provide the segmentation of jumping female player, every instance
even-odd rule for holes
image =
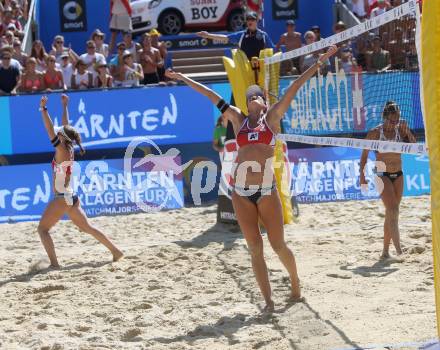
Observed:
[[[58,128],[54,128],[52,121],[48,113],[46,105],[48,99],[46,95],[42,97],[40,103],[40,109],[45,127],[52,144],[55,148],[55,154],[52,162],[54,186],[54,198],[48,205],[40,221],[38,228],[38,232],[41,240],[50,260],[50,267],[59,268],[59,266],[53,242],[51,237],[49,231],[66,213],[72,221],[80,230],[90,234],[110,250],[113,256],[113,261],[118,261],[123,255],[103,233],[91,225],[81,207],[78,196],[74,193],[70,187],[70,179],[74,158],[74,142],[79,146],[81,155],[85,153],[81,143],[80,134],[68,123],[68,96],[63,94],[61,98],[63,107],[62,126]]]
[[[292,300],[297,301],[301,298],[301,294],[294,255],[287,246],[284,239],[282,208],[275,182],[272,166],[272,160],[274,156],[275,134],[274,130],[278,130],[282,118],[299,88],[316,73],[319,67],[331,56],[337,52],[337,47],[331,47],[328,52],[320,57],[317,62],[292,83],[280,101],[269,107],[262,90],[256,85],[250,87],[246,93],[247,104],[249,115],[245,116],[239,108],[229,105],[215,92],[203,85],[194,81],[182,74],[167,69],[166,76],[171,79],[183,81],[192,88],[210,99],[233,125],[237,143],[239,147],[235,175],[235,185],[232,197],[233,205],[238,222],[246,240],[251,255],[252,265],[256,279],[266,303],[264,311],[273,311],[274,305],[271,296],[271,289],[266,265],[263,253],[263,243],[258,222],[260,217],[268,233],[268,238],[272,247],[277,254],[290,275]]]
[[[400,203],[402,196],[404,180],[402,166],[401,154],[388,152],[376,152],[376,157],[375,178],[377,191],[379,192],[385,207],[384,238],[384,244],[381,259],[386,259],[390,258],[389,251],[389,246],[392,239],[397,255],[399,255],[403,253],[400,244],[400,237],[398,224]],[[372,140],[415,143],[416,139],[411,132],[406,122],[400,119],[400,110],[398,105],[392,101],[388,101],[385,106],[383,112],[383,123],[369,131],[366,138]],[[368,186],[365,176],[365,166],[367,162],[369,150],[363,150],[360,161],[360,182],[361,186]]]

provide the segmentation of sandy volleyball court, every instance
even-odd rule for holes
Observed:
[[[401,231],[403,244],[407,252],[403,263],[378,263],[382,242],[383,209],[379,201],[373,201],[302,205],[300,222],[286,227],[286,237],[296,255],[306,303],[290,304],[286,302],[289,292],[287,274],[265,240],[276,309],[273,315],[261,315],[262,299],[256,285],[244,239],[238,229],[216,224],[216,206],[193,208],[153,214],[97,218],[92,221],[105,230],[125,252],[126,258],[117,263],[110,263],[111,256],[90,237],[77,231],[70,222],[62,222],[55,228],[54,239],[63,269],[59,271],[40,270],[48,263],[40,261],[46,259],[36,233],[36,223],[0,224],[0,255],[0,349],[289,349],[348,349],[375,344],[378,349],[389,343],[400,349],[418,348],[413,343],[429,341],[436,336],[431,239],[430,197],[404,198],[401,208]]]

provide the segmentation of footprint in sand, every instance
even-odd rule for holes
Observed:
[[[66,290],[66,287],[63,285],[50,285],[42,287],[38,288],[34,288],[32,292],[33,294],[44,293],[52,292],[53,291]]]
[[[421,246],[415,246],[408,248],[408,254],[420,254],[424,252],[425,251],[425,247]]]
[[[137,328],[133,328],[126,331],[121,338],[121,340],[126,342],[141,341],[142,339],[142,338],[138,336],[143,333],[142,332],[141,329]]]
[[[75,327],[75,330],[79,332],[86,332],[90,331],[92,327],[91,327],[87,325],[79,325]]]
[[[151,304],[147,303],[143,303],[141,304],[136,306],[132,308],[133,311],[142,310],[147,310],[153,308],[153,306]]]
[[[343,279],[350,279],[353,277],[349,274],[332,273],[326,275],[329,277]]]

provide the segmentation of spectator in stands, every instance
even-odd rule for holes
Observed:
[[[15,66],[11,65],[12,54],[7,51],[3,51],[1,58],[2,64],[0,68],[0,95],[11,94],[16,94],[17,89],[20,84],[20,76],[21,74],[19,69]]]
[[[397,27],[394,32],[394,40],[390,41],[388,47],[390,54],[391,64],[391,68],[396,70],[400,70],[405,69],[406,63],[406,54],[409,49],[409,45],[408,41],[403,39],[403,32],[402,28]]]
[[[43,79],[43,74],[37,71],[36,72],[36,67],[37,63],[35,58],[32,57],[27,60],[26,65],[26,69],[25,67],[24,73],[21,78],[21,83],[19,89],[20,92],[36,92],[44,90]]]
[[[138,42],[133,41],[133,36],[131,31],[128,31],[123,33],[123,40],[125,44],[126,48],[126,50],[133,54],[133,58],[134,58],[136,62],[138,59],[137,55],[139,50],[141,49],[141,44],[137,43]]]
[[[367,16],[369,5],[368,0],[351,0],[351,11],[361,20],[365,19]]]
[[[79,58],[78,54],[69,47],[64,46],[64,37],[61,35],[56,35],[54,39],[52,45],[52,49],[49,54],[55,56],[58,64],[61,64],[61,55],[62,55],[66,52],[67,52],[72,62],[75,63]]]
[[[37,62],[37,68],[36,66],[37,71],[44,72],[47,68],[46,61],[48,56],[42,42],[39,40],[35,40],[32,45],[31,53],[31,57],[35,58]]]
[[[143,71],[142,66],[134,61],[133,53],[127,50],[123,53],[124,67],[124,76],[123,87],[132,87],[139,86],[142,79],[144,79],[144,75]]]
[[[337,34],[345,30],[346,30],[346,24],[342,21],[338,21],[334,26],[334,33]]]
[[[276,46],[276,50],[280,50],[281,46],[285,46],[285,51],[290,51],[302,47],[301,37],[301,33],[295,31],[295,24],[294,20],[288,20],[286,23],[287,32],[281,35],[279,40]],[[282,75],[294,75],[298,74],[300,69],[300,65],[299,58],[295,58],[291,60],[286,60],[281,62],[280,73]]]
[[[15,39],[13,43],[13,50],[12,57],[19,62],[22,67],[25,67],[28,56],[21,50],[21,43],[19,39]]]
[[[384,13],[390,9],[391,8],[391,4],[386,0],[375,0],[370,6],[369,13],[369,17],[372,18],[380,15]]]
[[[310,31],[312,31],[315,35],[316,41],[320,41],[321,40],[321,36],[320,27],[317,25],[315,25],[311,27]]]
[[[341,57],[338,61],[339,70],[340,69],[344,70],[345,74],[351,74],[357,71],[358,71],[358,66],[356,60],[353,56],[350,48],[346,46],[341,49]]]
[[[107,64],[103,62],[99,63],[98,62],[97,71],[98,69],[98,74],[95,79],[94,86],[98,88],[109,88],[113,87],[113,80],[112,76],[108,74],[107,68]]]
[[[60,69],[62,73],[63,77],[64,84],[65,84],[67,89],[71,89],[72,77],[73,74],[75,69],[74,68],[76,61],[77,60],[72,61],[70,56],[68,52],[65,52],[61,54],[61,60]]]
[[[8,46],[13,46],[13,43],[15,39],[14,33],[10,30],[6,30],[5,34],[4,35],[4,44]]]
[[[163,67],[164,63],[160,51],[152,46],[151,37],[147,32],[142,35],[142,48],[140,54],[140,59],[139,61],[142,67],[144,76],[143,77],[142,84],[146,85],[151,84],[155,84],[159,83],[158,68]]]
[[[304,69],[306,69],[315,63],[316,61],[312,62],[313,58],[314,60],[313,55],[306,55],[300,57],[300,72],[304,72]],[[307,31],[304,35],[305,45],[309,45],[314,43],[316,41],[316,37],[314,33],[311,31]]]
[[[315,64],[321,55],[319,51],[315,51],[314,53],[308,54],[304,56],[301,56],[300,62],[301,66],[301,72],[303,72]],[[316,37],[314,33],[311,31],[307,31],[304,35],[304,40],[305,38],[306,45],[310,45],[316,41]],[[320,66],[319,71],[320,75],[326,75],[328,72],[330,68],[330,62],[327,60],[324,64]]]
[[[246,30],[227,35],[221,34],[212,34],[205,31],[196,33],[203,38],[221,41],[223,42],[235,44],[245,53],[250,61],[253,57],[259,57],[259,52],[265,48],[275,48],[270,38],[267,33],[257,28],[257,22],[258,18],[256,12],[248,12],[246,15],[246,23],[247,27]]]
[[[96,29],[93,33],[91,37],[91,40],[93,40],[95,44],[96,48],[96,52],[102,54],[107,60],[107,58],[109,54],[109,45],[104,42],[105,36],[105,34],[98,29]]]
[[[3,46],[0,51],[0,58],[3,53],[7,53],[11,55],[10,65],[20,70],[20,73],[23,69],[23,67],[18,60],[14,59],[13,56],[14,51],[13,47],[9,46]],[[0,61],[0,67],[1,65],[1,59]]]
[[[164,81],[166,80],[165,73],[166,60],[168,53],[167,48],[165,43],[161,41],[159,41],[160,34],[156,29],[152,29],[149,33],[151,38],[151,46],[159,50],[163,63],[163,65],[158,67],[157,71],[159,77],[159,81]]]
[[[20,24],[23,29],[25,28],[28,19],[27,12],[27,3],[24,2],[22,7],[21,8],[17,1],[11,1],[11,6],[13,18]]]
[[[217,122],[214,130],[213,143],[213,149],[219,153],[220,161],[221,162],[223,161],[224,149],[224,145],[226,138],[227,125],[228,121],[225,117],[221,116],[217,119]]]
[[[3,16],[2,24],[0,26],[0,34],[3,35],[3,33],[7,30],[11,30],[19,36],[23,36],[23,32],[22,31],[23,29],[21,25],[18,21],[14,19],[12,9],[8,7],[4,9]]]
[[[65,90],[67,89],[64,83],[63,75],[61,70],[56,67],[56,59],[54,55],[49,55],[47,59],[47,69],[44,74],[43,77],[44,86],[47,91],[60,90],[60,89]]]
[[[64,52],[68,52],[70,48],[65,47],[64,44],[64,37],[60,35],[56,35],[58,36],[55,36],[53,41],[51,50],[49,53],[50,55],[54,55],[56,58],[57,63],[61,63],[61,56]]]
[[[381,45],[382,45],[382,41],[380,37],[376,36],[373,40],[373,50],[367,57],[367,68],[369,72],[383,72],[390,69],[391,67],[390,59],[390,55],[388,51],[384,50]]]
[[[88,89],[93,87],[93,77],[92,73],[87,70],[87,63],[85,62],[81,59],[79,59],[76,64],[76,72],[72,75],[71,82],[71,88],[75,90],[79,90]]]
[[[132,31],[132,22],[131,17],[132,11],[131,6],[129,0],[110,0],[110,9],[111,14],[110,29],[112,33],[109,51],[110,55],[113,51],[117,36],[119,32],[125,32]]]
[[[419,69],[418,60],[418,55],[417,50],[415,45],[411,45],[409,50],[406,54],[406,58],[405,67],[406,70],[417,70]]]
[[[93,74],[93,78],[95,78],[98,73],[97,72],[95,68],[98,63],[106,63],[106,59],[105,59],[104,55],[101,54],[96,52],[96,45],[94,41],[90,40],[86,42],[86,48],[87,52],[81,55],[80,58],[82,61],[86,63],[88,70],[89,71]]]
[[[371,33],[367,32],[358,36],[356,39],[356,57],[355,55],[358,66],[364,71],[367,71],[367,57],[370,53],[372,50],[372,38],[370,38],[370,35],[374,37],[374,33]]]
[[[113,58],[111,60],[109,64],[110,68],[110,74],[112,75],[113,79],[113,86],[118,87],[122,86],[122,83],[124,79],[124,65],[123,56],[125,49],[125,42],[121,42],[117,44],[117,48],[118,54]]]

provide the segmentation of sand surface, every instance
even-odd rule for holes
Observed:
[[[410,349],[417,348],[416,343],[431,340],[436,334],[432,259],[430,197],[403,199],[401,210],[401,236],[406,252],[404,263],[378,263],[382,242],[383,206],[377,201],[349,202],[301,206],[300,222],[286,227],[286,238],[297,259],[305,303],[290,304],[285,301],[290,292],[286,274],[264,235],[265,249],[277,311],[271,315],[261,314],[262,300],[254,278],[245,242],[237,227],[216,224],[216,206],[183,209],[176,211],[120,217],[104,217],[93,219],[93,223],[106,231],[125,252],[125,259],[117,263],[110,263],[110,254],[90,237],[80,232],[69,222],[58,223],[53,234],[62,270],[50,271],[43,269],[48,263],[36,232],[37,223],[0,224],[0,349],[295,349],[349,349],[369,346],[382,349],[388,344],[395,344],[389,348]]]

